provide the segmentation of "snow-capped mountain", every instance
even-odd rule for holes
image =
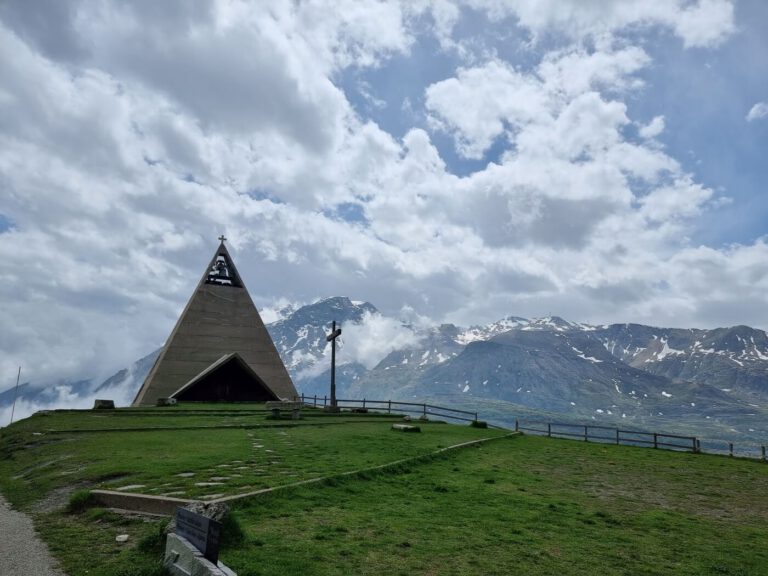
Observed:
[[[501,402],[511,410],[522,408],[560,413],[576,418],[648,420],[665,417],[667,427],[694,419],[699,426],[727,417],[729,431],[738,422],[757,420],[768,405],[768,339],[763,331],[742,327],[707,330],[662,329],[637,325],[597,326],[570,322],[557,316],[533,319],[510,316],[494,323],[463,328],[450,324],[417,328],[402,324],[417,336],[412,344],[392,350],[369,370],[348,357],[343,344],[338,353],[337,385],[340,397],[402,400],[427,398],[440,403],[470,405],[474,402]],[[323,354],[325,339],[305,348],[300,340],[275,336],[275,340],[290,343],[280,351],[290,366],[292,356],[304,359],[301,369],[291,371],[298,389],[307,394],[327,395],[329,383],[329,357]],[[378,313],[371,304],[364,305],[367,316],[356,311],[361,305],[333,298],[334,312],[348,323],[362,322]],[[326,307],[325,301],[312,305],[317,310]],[[332,317],[325,315],[326,331]]]
[[[494,402],[502,411],[543,410],[575,418],[622,419],[672,418],[674,422],[721,420],[731,429],[739,423],[765,420],[768,413],[768,337],[764,331],[742,326],[710,330],[657,328],[635,324],[593,325],[574,323],[555,316],[533,319],[511,316],[489,324],[464,328],[450,324],[419,326],[382,316],[372,304],[335,296],[300,308],[284,310],[282,319],[266,325],[300,393],[323,396],[329,391],[330,352],[326,337],[334,320],[344,328],[337,353],[337,390],[339,397],[404,400],[416,398],[454,405]],[[106,397],[132,398],[156,358],[156,351],[97,386],[80,384],[81,389]],[[11,390],[0,395],[0,404],[10,404]],[[33,388],[21,386],[20,395],[24,398]],[[38,397],[46,387],[36,387]]]
[[[267,325],[270,334],[286,366],[293,377],[299,376],[308,369],[312,368],[323,356],[327,345],[326,336],[330,331],[329,327],[334,320],[341,325],[361,323],[366,315],[378,314],[378,310],[368,302],[351,301],[348,297],[333,297],[299,308],[282,319]]]
[[[764,331],[742,326],[709,330],[691,329],[662,329],[633,324],[617,324],[597,328],[593,333],[613,355],[630,365],[650,373],[677,380],[705,383],[745,398],[751,397],[764,398],[768,395],[768,338]]]

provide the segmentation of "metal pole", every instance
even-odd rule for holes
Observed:
[[[11,425],[13,422],[14,415],[15,409],[15,405],[17,397],[18,390],[20,378],[21,367],[20,365],[18,371],[17,376],[17,380],[15,390],[11,416],[10,423]]]
[[[334,337],[332,340],[332,360],[331,383],[331,406],[337,406],[336,395],[335,368],[336,346],[336,340]],[[332,332],[335,332],[336,328],[336,324],[335,319],[332,324]]]

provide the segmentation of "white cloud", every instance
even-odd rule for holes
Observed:
[[[294,311],[305,304],[297,302],[292,302],[285,298],[280,298],[270,301],[268,305],[259,308],[259,314],[262,320],[266,325],[283,319],[290,315]]]
[[[682,39],[686,47],[715,47],[735,31],[733,2],[729,0],[699,0],[693,3],[682,0],[625,0],[621,2],[606,0],[583,1],[577,0],[467,0],[467,4],[487,11],[493,17],[500,19],[513,15],[517,17],[521,25],[529,29],[536,36],[549,32],[558,32],[576,39],[591,37],[601,40],[607,35],[653,26],[669,28]]]
[[[693,182],[688,178],[682,178],[668,186],[657,188],[640,200],[642,206],[641,214],[651,221],[668,223],[680,218],[688,218],[698,215],[704,207],[706,202],[712,197],[713,191]]]
[[[457,76],[431,85],[426,92],[426,106],[433,113],[432,124],[455,132],[458,151],[467,158],[480,158],[498,136],[507,133],[512,138],[515,131],[534,120],[548,115],[547,97],[536,80],[519,73],[503,62],[493,61],[481,67],[459,70]]]
[[[371,369],[394,350],[415,346],[420,341],[420,337],[410,328],[404,325],[399,321],[380,314],[374,314],[366,313],[359,324],[351,324],[343,328],[343,362],[357,362]]]
[[[665,128],[662,115],[636,131],[632,104],[644,94],[643,73],[657,64],[634,38],[655,25],[671,30],[688,44],[714,46],[730,33],[729,2],[636,2],[616,3],[470,2],[499,19],[515,16],[521,25],[540,36],[566,30],[555,50],[525,51],[522,65],[500,52],[488,57],[480,50],[428,86],[413,86],[408,99],[412,113],[391,131],[353,110],[343,86],[356,86],[362,69],[380,69],[384,78],[399,78],[397,66],[425,35],[437,34],[446,49],[458,43],[452,34],[467,8],[465,3],[352,2],[332,11],[322,2],[250,4],[242,1],[134,3],[84,0],[46,11],[23,2],[0,5],[0,212],[14,222],[13,230],[0,231],[0,324],[0,374],[13,374],[21,362],[34,382],[107,374],[162,345],[209,259],[219,233],[227,234],[236,263],[267,322],[286,304],[344,292],[372,302],[391,316],[408,305],[412,316],[474,324],[512,314],[539,316],[553,313],[585,321],[679,319],[676,323],[726,317],[727,296],[704,310],[701,292],[672,265],[699,266],[708,282],[721,260],[751,262],[765,250],[761,244],[697,253],[687,239],[702,214],[716,207],[716,195],[653,140]],[[409,343],[409,330],[385,318],[370,318],[344,351],[370,366],[388,351],[380,342]],[[463,176],[440,144],[444,130],[465,159],[484,159]],[[757,266],[744,263],[720,279],[726,288],[746,285]],[[751,291],[747,301],[764,311],[766,291]],[[360,216],[349,223],[339,219],[339,206],[352,207]],[[768,322],[733,308],[733,322]],[[404,97],[399,92],[384,110],[396,110]],[[489,161],[484,155],[493,147],[501,153]],[[376,98],[387,98],[370,80]]]
[[[768,102],[759,102],[754,104],[747,114],[746,119],[749,122],[762,119],[768,117]]]
[[[640,136],[645,139],[655,138],[663,132],[665,127],[664,116],[655,116],[649,124],[640,127],[638,131]]]

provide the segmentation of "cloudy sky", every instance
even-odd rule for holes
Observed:
[[[0,4],[0,344],[0,390],[13,384],[20,363],[28,379],[68,378],[112,371],[161,346],[224,233],[254,301],[264,309],[338,294],[372,302],[388,315],[413,314],[438,322],[483,323],[511,314],[529,317],[555,314],[581,322],[635,322],[684,327],[747,324],[768,329],[768,34],[768,3],[761,0],[422,0],[391,1],[85,0],[6,0]]]

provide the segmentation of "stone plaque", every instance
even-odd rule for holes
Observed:
[[[219,542],[221,527],[221,523],[200,514],[181,508],[177,508],[176,515],[176,533],[185,538],[203,554],[205,558],[214,564],[218,564]]]

